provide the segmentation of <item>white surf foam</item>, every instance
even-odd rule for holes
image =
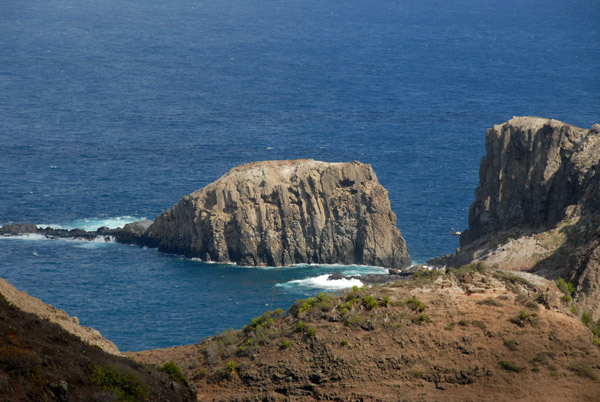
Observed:
[[[130,216],[119,216],[117,217],[103,217],[99,218],[95,217],[91,218],[85,218],[63,223],[45,224],[39,224],[36,226],[43,228],[50,227],[54,229],[82,229],[88,231],[94,231],[101,227],[107,227],[111,229],[122,227],[127,224],[138,221],[143,221],[145,218]]]
[[[10,235],[4,236],[0,235],[0,239],[5,240],[17,240],[40,241],[59,241],[66,242],[87,243],[96,244],[96,246],[100,246],[104,244],[111,243],[115,243],[116,239],[112,236],[98,236],[91,240],[87,239],[77,238],[62,238],[50,237],[40,234],[22,234],[18,235]]]
[[[300,287],[330,290],[335,290],[349,288],[356,286],[362,287],[363,283],[357,279],[350,279],[328,280],[330,273],[299,280],[294,280],[275,285],[278,287],[290,288],[291,287]]]

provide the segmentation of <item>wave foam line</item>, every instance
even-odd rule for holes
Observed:
[[[275,285],[278,287],[290,288],[295,287],[300,287],[322,289],[343,289],[355,286],[361,287],[363,284],[359,279],[350,279],[328,280],[330,273],[304,279],[290,281]]]
[[[127,224],[145,220],[145,218],[130,216],[120,216],[116,217],[107,217],[97,218],[97,217],[78,219],[70,222],[51,224],[39,224],[36,226],[43,228],[49,227],[55,229],[64,229],[68,230],[75,229],[82,229],[86,231],[94,231],[102,227],[107,227],[111,229],[122,227]]]
[[[40,234],[21,234],[19,235],[10,235],[4,236],[0,235],[0,239],[5,240],[18,240],[41,241],[62,241],[66,242],[89,243],[115,243],[116,241],[115,237],[111,236],[97,236],[91,240],[80,238],[61,238],[48,236]]]

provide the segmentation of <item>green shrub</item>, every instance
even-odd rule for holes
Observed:
[[[348,345],[347,339],[346,341],[345,339],[340,342],[340,346],[345,347]]]
[[[467,320],[461,319],[463,320],[459,320],[458,324],[461,326],[468,326],[468,324],[469,324]]]
[[[328,312],[334,309],[335,305],[334,306],[335,299],[333,295],[324,293],[318,293],[316,300],[312,307],[313,310],[323,312]]]
[[[297,325],[297,327],[299,331],[300,332],[304,332],[306,327],[306,323],[303,321],[299,321]]]
[[[519,366],[515,363],[510,361],[501,361],[500,364],[502,368],[508,371],[515,372],[521,372],[525,369],[524,368],[523,366]]]
[[[371,310],[377,307],[378,303],[376,299],[373,297],[369,295],[363,298],[363,304],[367,310]]]
[[[353,297],[353,298],[348,299],[344,305],[344,308],[347,310],[351,310],[354,304],[356,304],[361,299],[357,298]]]
[[[165,372],[168,376],[169,379],[175,382],[184,384],[189,385],[187,378],[183,375],[178,366],[173,363],[168,362],[163,365],[163,366],[159,368],[159,371]]]
[[[421,313],[425,311],[426,310],[426,306],[419,300],[415,297],[411,296],[407,301],[406,303],[410,309],[419,313]]]
[[[99,387],[101,391],[112,391],[119,395],[120,401],[125,401],[129,402],[142,401],[148,399],[150,390],[149,386],[142,381],[138,375],[129,368],[113,365],[97,366],[99,365],[92,365],[91,368],[92,373],[90,378],[91,382]]]
[[[521,327],[524,327],[527,323],[531,321],[531,317],[530,316],[526,311],[521,311],[518,316],[511,318],[510,321],[517,325]]]
[[[412,321],[417,324],[420,325],[425,324],[423,323],[428,323],[431,321],[429,317],[425,314],[424,313],[413,317]]]
[[[309,337],[314,337],[316,334],[316,330],[314,327],[308,326],[305,322],[301,321],[299,321],[297,327],[299,332],[303,333]]]
[[[566,302],[570,302],[572,298],[572,294],[574,291],[574,287],[571,282],[566,282],[563,278],[559,278],[556,284],[559,289],[564,294],[563,298]]]
[[[230,373],[234,373],[236,371],[237,367],[237,363],[234,361],[228,361],[227,364],[227,369]]]
[[[478,263],[473,263],[462,266],[458,268],[450,269],[447,270],[447,274],[451,273],[460,278],[469,273],[474,272],[483,273],[487,270],[487,266],[481,262],[476,262]]]
[[[267,328],[271,326],[275,321],[275,319],[281,317],[281,312],[280,314],[281,309],[274,311],[267,311],[260,316],[261,317],[256,317],[252,319],[250,324],[243,327],[243,333],[247,334],[255,330],[262,328]]]
[[[579,315],[579,313],[577,308],[573,303],[570,308],[571,312],[575,315]]]
[[[288,339],[284,339],[282,342],[281,348],[283,349],[287,349],[291,346],[292,342],[292,341]]]
[[[581,316],[581,320],[584,325],[589,326],[592,321],[591,319],[591,315],[589,313],[585,312],[583,312]]]
[[[380,304],[385,307],[386,307],[390,306],[391,302],[391,297],[387,295],[386,295],[382,297],[381,300]]]

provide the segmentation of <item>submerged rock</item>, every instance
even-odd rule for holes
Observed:
[[[250,163],[233,169],[217,181],[185,197],[171,209],[160,215],[144,234],[148,245],[156,246],[162,251],[200,258],[207,261],[234,262],[241,265],[262,266],[278,266],[302,263],[325,263],[358,264],[392,267],[404,267],[410,265],[410,258],[403,238],[396,225],[396,215],[392,212],[386,190],[380,185],[371,166],[357,162],[347,163],[328,163],[311,160],[291,160]]]

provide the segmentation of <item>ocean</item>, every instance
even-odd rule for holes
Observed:
[[[142,218],[152,219],[186,195],[218,178],[232,168],[251,161],[304,158],[336,162],[357,160],[371,164],[388,195],[415,264],[455,250],[459,241],[449,232],[465,229],[478,178],[479,161],[485,152],[485,129],[520,114],[548,117],[586,128],[600,121],[600,4],[595,0],[455,0],[340,1],[292,0],[79,0],[8,0],[0,3],[0,224],[29,222],[62,227],[115,227]],[[267,309],[287,308],[297,299],[357,284],[326,282],[326,275],[335,272],[362,274],[383,271],[377,267],[303,266],[269,269],[204,263],[137,247],[101,242],[51,241],[35,236],[0,239],[0,276],[19,288],[78,317],[83,325],[94,327],[125,351],[193,343],[226,329],[240,327]]]

